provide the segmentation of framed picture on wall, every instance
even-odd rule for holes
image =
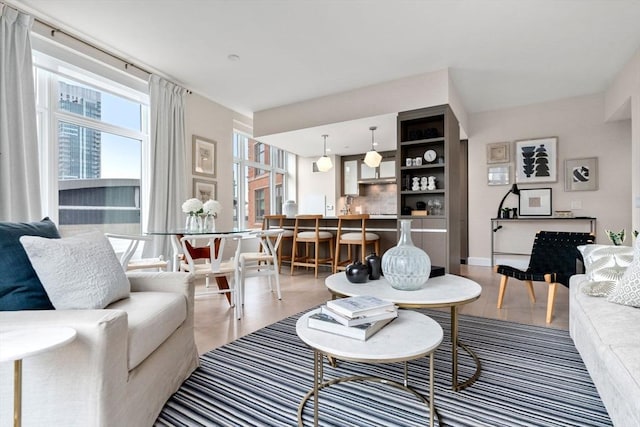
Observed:
[[[557,137],[544,138],[516,141],[515,159],[516,163],[515,179],[517,183],[525,184],[530,183],[553,182],[557,181]]]
[[[520,189],[519,200],[519,216],[551,216],[552,212],[552,188],[537,188],[535,189]]]
[[[193,134],[192,139],[192,149],[193,165],[192,172],[193,174],[212,178],[216,178],[216,142]]]
[[[506,163],[510,162],[510,142],[501,142],[499,143],[491,143],[486,145],[487,151],[487,164],[500,163]]]
[[[488,185],[492,186],[499,185],[506,185],[510,184],[511,166],[507,164],[508,165],[499,165],[489,166],[487,169],[487,180]]]
[[[598,189],[598,164],[596,156],[591,158],[573,159],[565,159],[565,191],[594,191]]]
[[[193,197],[197,198],[203,202],[203,203],[209,200],[216,200],[216,190],[217,190],[215,181],[206,180],[202,179],[194,178],[193,181]]]

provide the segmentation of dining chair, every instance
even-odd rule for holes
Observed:
[[[546,318],[546,322],[551,324],[556,291],[558,283],[569,287],[569,278],[577,272],[577,261],[582,259],[581,255],[577,248],[578,245],[592,244],[596,237],[587,232],[567,232],[541,231],[536,234],[533,245],[529,265],[525,271],[506,265],[496,265],[494,269],[501,277],[497,308],[501,310],[509,276],[525,282],[531,302],[535,303],[536,299],[532,281],[541,281],[549,283]]]
[[[226,242],[232,242],[242,238],[243,234],[208,234],[183,236],[180,240],[183,249],[184,259],[180,265],[180,270],[192,273],[197,276],[204,276],[206,292],[197,295],[210,294],[229,294],[231,303],[234,308],[234,314],[237,319],[241,319],[241,313],[239,301],[238,284],[238,262],[241,246],[238,241],[234,255],[231,259],[223,261],[223,255]],[[210,278],[217,278],[222,277],[227,278],[228,287],[210,290]],[[197,264],[192,254],[201,248],[208,248],[209,258]]]
[[[281,237],[281,241],[277,249],[277,253],[279,265],[279,273],[281,270],[282,262],[290,262],[291,258],[291,251],[287,254],[283,255],[283,248],[286,242],[291,242],[286,246],[291,246],[293,241],[294,231],[289,229],[284,229]],[[284,221],[287,217],[281,214],[275,214],[271,215],[264,215],[263,217],[262,230],[275,229],[283,229],[284,225]]]
[[[284,229],[269,229],[250,232],[247,237],[257,239],[259,243],[260,249],[258,252],[241,252],[239,256],[238,271],[239,269],[238,296],[240,303],[239,311],[243,309],[246,287],[246,279],[252,277],[267,276],[269,285],[269,290],[273,293],[272,277],[275,281],[276,293],[279,301],[281,298],[281,293],[279,275],[279,269],[278,250],[284,233]]]
[[[154,269],[158,271],[167,271],[169,262],[161,255],[157,257],[149,258],[133,258],[138,248],[139,242],[149,241],[153,238],[151,236],[129,235],[109,233],[104,233],[111,243],[119,257],[119,261],[125,271],[148,269]],[[119,252],[123,244],[127,245],[123,252]]]

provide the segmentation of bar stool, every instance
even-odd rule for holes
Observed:
[[[318,268],[320,264],[333,266],[334,250],[334,237],[332,233],[325,231],[319,231],[320,220],[324,217],[321,215],[296,215],[292,248],[291,263],[291,273],[293,276],[294,266],[315,267],[315,278],[318,278]],[[320,258],[320,244],[324,242],[329,244],[329,252],[330,256],[327,258]],[[297,256],[297,247],[299,243],[305,243],[305,252],[304,256]],[[300,231],[301,225],[313,222],[314,224],[313,231]],[[313,244],[314,250],[313,259],[310,255],[310,245]]]
[[[263,217],[262,230],[268,230],[272,228],[280,229],[284,229],[283,225],[287,215],[264,215]],[[285,229],[281,237],[280,245],[277,248],[277,254],[279,263],[278,268],[279,274],[281,270],[282,261],[286,261],[290,262],[291,258],[291,255],[282,255],[284,241],[291,240],[289,241],[293,242],[294,231],[292,230]]]
[[[372,245],[375,252],[380,256],[380,239],[379,235],[366,231],[366,222],[369,218],[369,214],[351,214],[347,215],[342,215],[338,216],[338,227],[336,237],[335,259],[333,269],[333,274],[340,270],[344,270],[348,264],[354,260],[353,255],[352,246],[360,246],[360,257],[362,262],[365,263],[366,251],[367,245]],[[357,232],[347,232],[341,234],[343,223],[357,223],[361,231]],[[341,245],[347,245],[348,257],[347,261],[340,261],[340,249]]]

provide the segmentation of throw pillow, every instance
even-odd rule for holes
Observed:
[[[619,280],[615,290],[608,296],[608,301],[624,305],[636,307],[640,307],[640,238],[637,238],[634,248],[634,256],[632,264],[627,269],[622,278]]]
[[[123,269],[106,237],[98,231],[66,238],[58,239],[49,239],[31,236],[22,236],[20,240],[51,301],[56,309],[101,309],[113,302],[129,296],[130,284]]]
[[[45,218],[41,221],[30,223],[0,222],[0,311],[33,310],[53,309],[54,308],[29,260],[27,255],[19,240],[21,236],[27,235],[51,238],[59,238],[60,236],[54,223],[49,218]]]
[[[633,248],[626,246],[600,245],[598,244],[577,246],[582,255],[585,267],[586,278],[589,282],[582,286],[582,291],[587,294],[593,296],[608,296],[615,288],[618,281],[623,275],[633,259]]]

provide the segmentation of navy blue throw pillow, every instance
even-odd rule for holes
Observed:
[[[45,218],[41,221],[30,223],[0,222],[0,273],[0,311],[31,310],[45,310],[54,308],[28,258],[19,238],[25,235],[49,238],[61,238],[54,223],[49,218]]]

